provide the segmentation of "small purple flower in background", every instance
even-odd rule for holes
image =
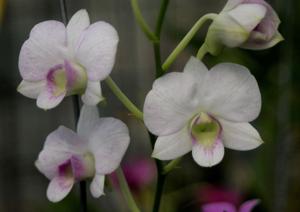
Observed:
[[[126,161],[122,167],[125,176],[128,184],[130,188],[134,191],[139,191],[146,186],[150,184],[154,179],[156,175],[156,168],[152,160],[142,157],[135,157]],[[112,181],[115,186],[118,186],[118,182],[117,177],[114,172],[111,176]]]
[[[123,168],[124,174],[129,185],[131,189],[137,191],[146,186],[150,184],[154,179],[156,175],[156,168],[152,161],[147,158],[141,158],[137,157],[130,160],[126,162],[123,166]]]
[[[255,200],[249,200],[245,202],[237,209],[233,204],[226,202],[218,202],[206,204],[202,206],[202,212],[251,212],[256,205],[260,202],[258,199],[253,199]]]
[[[50,109],[55,107],[62,101],[65,96],[76,94],[80,94],[84,103],[88,105],[95,105],[103,99],[101,91],[100,82],[106,78],[110,73],[114,64],[118,41],[118,35],[116,31],[110,24],[101,21],[90,25],[89,17],[86,10],[79,10],[71,19],[66,27],[62,22],[51,20],[40,23],[34,26],[30,33],[29,39],[25,41],[21,49],[19,57],[19,69],[23,80],[19,86],[17,91],[30,98],[37,99],[37,106],[44,109]]]
[[[124,155],[130,140],[127,126],[122,122],[114,118],[99,118],[97,108],[92,106],[83,106],[77,128],[77,134],[68,128],[61,126],[47,137],[44,147],[40,154],[36,163],[36,167],[51,181],[47,190],[47,196],[50,201],[57,202],[63,199],[70,191],[75,183],[87,178],[93,178],[90,187],[92,195],[96,198],[104,194],[103,192],[105,175],[109,174],[115,170],[119,165],[121,160]]]
[[[261,145],[263,142],[258,133],[248,122],[252,121],[257,117],[260,112],[261,106],[261,95],[256,81],[247,68],[236,64],[226,63],[217,65],[209,71],[205,65],[199,60],[195,58],[191,58],[185,67],[183,73],[176,72],[167,74],[155,81],[151,90],[147,95],[144,106],[144,120],[147,127],[152,133],[158,136],[152,156],[161,160],[171,160],[179,157],[191,151],[194,159],[200,166],[209,167],[218,164],[222,159],[224,155],[224,146],[231,149],[240,150],[244,151],[253,149]]]
[[[206,40],[206,44],[209,52],[214,55],[218,54],[224,45],[231,48],[238,47],[247,49],[260,50],[270,48],[284,39],[278,31],[278,27],[280,23],[280,20],[277,14],[269,4],[263,0],[228,0],[227,4],[219,15],[215,19],[209,29]]]
[[[239,192],[225,188],[220,186],[208,185],[203,185],[205,186],[201,186],[197,191],[196,195],[197,201],[198,199],[201,204],[205,203],[222,202],[228,202],[236,206],[240,204],[242,200],[243,197],[242,196]]]

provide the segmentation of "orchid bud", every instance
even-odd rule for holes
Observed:
[[[208,31],[206,39],[207,50],[212,54],[216,55],[220,53],[224,46],[232,48],[239,47],[247,49],[261,50],[273,47],[283,39],[282,35],[278,31],[278,27],[280,23],[280,20],[278,16],[271,6],[263,0],[228,0],[228,1],[225,7],[221,12],[214,20]]]

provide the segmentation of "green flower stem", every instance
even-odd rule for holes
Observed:
[[[140,210],[137,206],[135,201],[132,195],[130,190],[123,172],[121,168],[121,167],[116,170],[116,174],[118,179],[120,188],[123,195],[131,212],[140,212]]]
[[[159,40],[155,34],[152,31],[147,23],[143,17],[138,4],[138,0],[131,0],[131,6],[133,10],[134,15],[137,21],[140,26],[141,30],[145,33],[149,40],[151,40],[153,42],[158,42]]]
[[[163,75],[164,71],[162,69],[161,59],[160,48],[160,36],[162,27],[165,17],[167,9],[169,2],[169,0],[161,0],[161,3],[158,17],[157,18],[155,31],[155,35],[156,35],[159,41],[157,42],[153,42],[154,53],[156,66],[156,78],[158,78]],[[152,211],[154,212],[158,212],[160,207],[160,203],[162,198],[163,190],[166,179],[166,175],[163,174],[163,165],[162,161],[155,159],[156,166],[157,170],[157,178],[156,187],[153,205]],[[150,139],[153,150],[154,149],[155,141],[158,138],[149,132]]]
[[[177,57],[189,43],[194,36],[195,36],[198,31],[203,25],[206,21],[210,20],[214,20],[214,18],[218,15],[216,14],[211,13],[205,15],[199,19],[185,36],[173,51],[166,60],[162,66],[163,71],[166,71],[174,61]]]
[[[196,57],[200,60],[204,59],[203,58],[206,54],[207,52],[208,54],[206,43],[204,43],[200,48],[198,52]]]
[[[159,41],[157,42],[153,42],[153,46],[155,59],[156,69],[156,78],[157,78],[163,75],[164,71],[162,69],[161,57],[160,48],[160,36],[163,23],[166,13],[169,2],[169,0],[162,0],[158,17],[156,22],[155,33],[155,34]]]
[[[170,162],[166,165],[164,166],[163,170],[163,174],[166,175],[170,172],[175,168],[179,166],[177,165],[181,162],[182,158],[180,158],[182,157],[178,158]]]
[[[168,5],[169,5],[169,0],[162,0],[159,13],[156,23],[156,25],[155,32],[156,36],[160,37],[160,35],[162,27],[164,20]]]
[[[163,165],[162,161],[155,159],[155,161],[157,172],[157,178],[155,194],[154,199],[153,207],[152,211],[154,212],[158,212],[159,211],[161,199],[163,191],[164,184],[166,179],[166,175],[163,174]],[[152,149],[154,149],[154,147],[157,137],[151,133],[149,131],[150,142],[151,140]]]
[[[136,118],[143,121],[143,114],[129,99],[121,90],[117,85],[112,79],[111,77],[107,77],[105,81],[108,86],[112,91],[115,95],[123,104]]]

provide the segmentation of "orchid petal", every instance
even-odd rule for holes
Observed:
[[[36,25],[31,31],[29,39],[24,43],[21,49],[19,57],[19,69],[23,79],[25,80],[32,81],[44,80],[50,68],[58,64],[63,63],[63,59],[66,52],[66,30],[64,24],[60,22],[56,21],[46,21]]]
[[[91,134],[93,130],[96,126],[99,120],[99,115],[98,110],[96,106],[91,106],[83,105],[81,109],[80,115],[77,127],[77,131],[78,135],[84,138],[88,139]]]
[[[42,152],[39,154],[38,159],[35,163],[35,165],[39,171],[45,175],[48,179],[53,179],[58,173],[58,167],[63,163],[68,160],[71,156],[71,154],[67,152],[59,151],[54,149],[48,148],[44,148]]]
[[[39,94],[43,89],[46,85],[46,82],[42,80],[43,81],[32,82],[24,80],[22,80],[22,81],[19,85],[17,91],[18,89],[18,92],[25,96],[30,98],[35,99],[37,98]]]
[[[94,155],[96,170],[97,173],[103,175],[108,174],[114,171],[119,165],[122,159],[129,144],[129,134],[127,126],[119,120],[114,118],[100,118],[89,137],[89,147],[93,154]]]
[[[155,143],[154,149],[152,155],[152,157],[157,158],[161,160],[171,160],[179,157],[189,152],[192,148],[192,142],[188,129],[188,127],[184,127],[183,129],[175,133],[165,136],[159,136]]]
[[[229,212],[236,212],[235,206],[230,203],[224,202],[217,202],[215,203],[209,203],[202,206],[202,212],[226,212],[224,211]]]
[[[256,148],[262,144],[263,142],[259,134],[255,128],[248,123],[240,123],[232,122],[221,119],[217,120],[219,121],[221,125],[223,130],[222,133],[223,142],[225,147],[236,150],[242,150],[242,151],[255,149]]]
[[[35,164],[39,171],[43,173],[47,178],[51,179],[58,174],[58,167],[66,161],[70,159],[73,155],[77,154],[81,154],[85,151],[84,143],[77,135],[76,133],[69,129],[61,125],[59,128],[48,135],[45,142],[43,149],[39,155],[38,159]]]
[[[67,26],[67,30],[68,44],[73,52],[75,53],[77,46],[78,48],[79,40],[84,30],[90,25],[90,21],[89,16],[86,10],[85,9],[81,9],[73,15],[69,22]]]
[[[105,22],[96,22],[88,27],[80,41],[80,44],[77,50],[76,55],[78,60],[86,69],[89,80],[97,81],[105,79],[110,73],[112,69],[114,64],[118,41],[119,40],[118,35],[115,29],[109,24]]]
[[[90,185],[90,189],[91,193],[94,198],[98,198],[103,195],[104,195],[104,188],[105,176],[96,174],[93,179]]]
[[[59,151],[69,152],[75,154],[79,154],[84,153],[87,149],[86,144],[87,146],[87,142],[86,140],[82,140],[75,132],[61,125],[58,129],[49,134],[46,140],[44,148],[48,148],[55,149]]]
[[[257,32],[253,32],[248,41],[241,46],[241,48],[247,49],[258,50],[262,50],[270,48],[274,46],[285,39],[283,37],[279,32],[276,32],[273,38],[267,41],[256,40],[255,37],[255,36]]]
[[[208,71],[208,70],[204,63],[200,60],[194,57],[190,57],[189,61],[187,63],[184,68],[183,72],[186,73],[190,74],[198,83],[200,79],[201,81],[206,75]]]
[[[74,183],[74,179],[70,176],[57,176],[52,179],[48,187],[47,192],[47,196],[50,201],[55,203],[60,201],[68,195],[72,188]]]
[[[147,94],[144,106],[144,118],[145,124],[150,131],[155,134],[160,136],[164,135],[168,135],[176,132],[184,127],[194,114],[198,106],[197,91],[197,87],[192,76],[188,74],[184,73],[170,73],[158,79],[154,82],[152,90]]]
[[[245,202],[240,206],[239,211],[240,212],[251,212],[253,208],[259,204],[260,200],[258,199],[253,199],[255,200],[250,200]]]
[[[209,113],[217,117],[220,117],[227,120],[241,122],[248,122],[254,120],[259,114],[261,107],[261,97],[258,85],[256,79],[251,74],[248,69],[240,65],[228,63],[224,63],[215,66],[210,71],[204,83],[198,89],[202,92],[201,101],[202,107]]]
[[[267,11],[266,7],[262,5],[258,4],[242,4],[228,12],[228,15],[236,21],[242,27],[249,32],[251,32],[261,21],[265,16]]]
[[[100,87],[100,82],[96,81],[97,82],[92,81],[88,81],[87,84],[87,86],[85,92],[81,97],[84,104],[89,105],[96,105],[101,101],[104,99],[102,95],[101,86]]]
[[[53,95],[52,90],[47,87],[45,88],[44,88],[38,96],[37,101],[37,106],[40,108],[47,110],[47,109],[51,109],[55,107],[60,103],[61,103],[67,92],[66,89],[64,92],[57,96]]]
[[[212,146],[204,146],[202,145],[198,142],[194,144],[193,143],[192,151],[192,155],[196,163],[201,166],[206,167],[210,167],[215,165],[219,163],[223,159],[224,153],[224,147],[221,141],[221,140],[218,139]]]

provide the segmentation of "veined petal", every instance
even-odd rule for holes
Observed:
[[[223,159],[224,153],[224,147],[221,140],[219,138],[215,143],[208,147],[208,146],[201,145],[199,142],[194,143],[192,149],[192,155],[196,163],[201,166],[206,167],[211,167],[217,164]]]
[[[240,65],[228,63],[225,63],[214,66],[210,71],[204,83],[199,88],[201,91],[202,107],[209,113],[216,117],[220,117],[227,120],[239,122],[248,122],[254,120],[260,112],[261,106],[261,97],[257,81],[247,68]]]
[[[98,198],[103,195],[104,195],[104,187],[105,177],[104,175],[100,175],[96,174],[92,181],[90,185],[90,189],[91,193],[94,198]]]
[[[99,115],[98,110],[96,106],[91,106],[83,105],[80,112],[80,115],[77,127],[77,131],[78,135],[84,138],[88,139],[91,134],[93,131],[93,130],[97,125],[100,118],[99,119]]]
[[[76,56],[78,60],[86,69],[89,80],[97,81],[105,79],[110,73],[114,65],[117,46],[119,40],[117,32],[111,25],[105,22],[96,22],[88,27],[80,40],[80,43],[76,53]]]
[[[258,4],[242,4],[228,12],[228,15],[236,21],[242,27],[249,32],[251,32],[261,21],[265,16],[267,12],[267,10],[265,6]]]
[[[99,81],[89,81],[88,80],[87,85],[85,92],[81,97],[84,104],[89,105],[96,105],[101,101],[104,99],[102,95],[102,93],[100,83]]]
[[[68,176],[57,176],[52,179],[48,187],[47,191],[47,195],[48,199],[52,202],[58,202],[65,198],[71,190],[73,186],[74,182],[74,180],[72,177]]]
[[[183,72],[186,73],[190,74],[194,79],[198,82],[202,80],[204,80],[204,78],[206,75],[208,71],[208,70],[204,63],[200,60],[192,56],[187,63],[184,68]]]
[[[146,97],[143,112],[144,110],[144,118],[145,124],[150,131],[155,134],[160,136],[167,135],[174,133],[178,131],[183,128],[192,117],[194,115],[199,103],[197,95],[197,84],[193,82],[195,80],[190,74],[182,73],[177,73],[173,72],[165,75],[154,82],[152,90],[148,93]]]
[[[89,137],[89,146],[90,150],[93,154],[95,159],[96,171],[99,174],[103,175],[108,174],[115,170],[119,165],[122,159],[129,144],[129,134],[127,126],[119,120],[114,118],[100,118]]]
[[[90,23],[90,21],[88,13],[85,9],[81,9],[74,14],[70,20],[67,26],[67,31],[68,45],[72,51],[74,54],[79,44],[79,40],[82,35],[83,31],[89,27]]]
[[[61,126],[56,130],[49,134],[45,142],[44,149],[50,148],[48,149],[54,149],[57,151],[65,152],[69,152],[75,154],[81,154],[85,152],[86,152],[87,148],[86,146],[88,142],[87,140],[82,140],[76,133],[69,129],[63,126]]]
[[[19,93],[20,93],[25,96],[34,99],[36,99],[41,91],[43,90],[46,85],[46,81],[43,80],[35,82],[25,81],[27,80],[22,80],[22,81],[19,85],[17,89]]]
[[[20,52],[19,59],[19,69],[23,79],[25,80],[32,81],[44,80],[50,68],[58,64],[61,64],[66,53],[66,30],[64,24],[60,22],[56,21],[46,21],[36,25],[32,30],[29,38],[23,45]]]
[[[154,152],[153,150],[152,157],[162,160],[171,160],[179,157],[191,151],[192,147],[192,140],[188,130],[187,126],[181,130],[177,132],[170,135],[164,136],[159,136],[155,143]]]
[[[47,87],[38,95],[37,102],[37,106],[40,108],[47,110],[47,109],[51,109],[55,107],[62,101],[65,96],[67,91],[66,90],[63,92],[58,96],[53,95],[52,90]]]
[[[58,129],[49,134],[46,140],[42,151],[41,151],[35,164],[39,171],[43,173],[48,179],[52,179],[54,177],[58,174],[58,167],[60,166],[68,160],[74,155],[81,154],[85,152],[84,142],[71,130],[62,126],[61,125]]]
[[[235,206],[230,203],[224,202],[217,202],[213,203],[209,203],[202,206],[202,212],[236,212]]]
[[[238,5],[244,2],[246,0],[228,0],[223,10],[223,11],[227,11],[231,10]]]
[[[251,36],[250,37],[248,41],[241,46],[241,48],[256,50],[262,50],[270,48],[274,46],[280,42],[284,40],[283,36],[277,31],[274,36],[274,37],[269,40],[257,39],[257,37],[256,35],[260,36],[264,36],[261,33],[253,31]]]
[[[250,200],[245,202],[240,206],[239,211],[240,212],[250,212],[252,211],[254,207],[258,205],[260,201],[259,199],[253,199],[255,200]]]
[[[36,162],[35,161],[35,165],[40,172],[44,174],[47,178],[51,180],[52,179],[56,176],[58,175],[58,167],[66,161],[71,157],[71,154],[67,152],[61,152],[57,150],[49,148],[45,149],[43,149],[42,153],[41,151]]]
[[[232,122],[221,119],[219,119],[219,121],[221,125],[223,130],[222,133],[223,142],[225,146],[225,147],[236,150],[251,150],[256,148],[262,144],[263,142],[257,130],[248,123],[240,123]]]

